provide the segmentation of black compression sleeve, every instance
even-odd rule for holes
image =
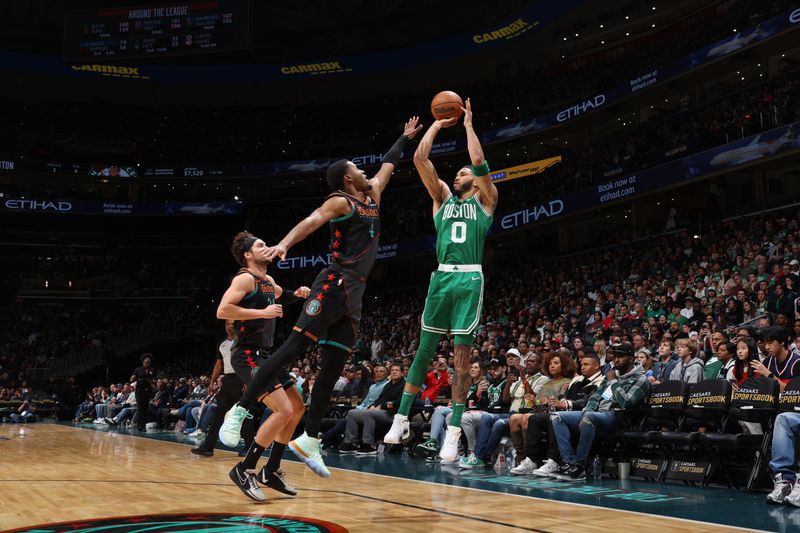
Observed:
[[[284,289],[280,297],[276,299],[276,303],[285,304],[292,304],[300,300],[300,298],[294,295],[295,290]]]
[[[390,149],[386,153],[383,158],[382,162],[387,163],[391,163],[396,167],[402,155],[403,150],[409,139],[405,135],[401,135]]]

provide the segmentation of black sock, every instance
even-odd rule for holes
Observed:
[[[258,460],[261,456],[265,449],[254,441],[251,445],[247,452],[246,456],[241,463],[243,470],[250,470],[255,469]]]
[[[266,467],[267,470],[271,472],[275,472],[279,469],[282,456],[287,444],[281,443],[274,441],[271,450]]]

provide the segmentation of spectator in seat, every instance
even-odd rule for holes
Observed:
[[[388,373],[386,367],[382,365],[376,365],[373,370],[374,376],[374,381],[363,400],[354,408],[358,410],[367,410],[380,396],[384,387],[388,382]],[[330,446],[337,445],[341,439],[346,427],[346,419],[339,419],[332,428],[322,433],[322,441],[324,445]]]
[[[351,382],[346,385],[343,390],[343,396],[351,398],[363,398],[368,390],[370,385],[369,380],[364,378],[364,367],[351,367],[354,376]]]
[[[788,350],[791,342],[791,332],[787,329],[776,325],[763,329],[761,335],[767,355],[763,362],[759,361],[753,361],[750,366],[757,375],[777,380],[782,391],[791,379],[800,376],[800,353]]]
[[[385,384],[380,396],[365,410],[351,409],[346,416],[346,425],[344,441],[339,449],[340,453],[354,453],[358,455],[375,455],[377,452],[374,446],[376,439],[376,426],[380,424],[385,425],[385,431],[391,426],[393,414],[397,411],[405,382],[402,376],[402,368],[400,364],[392,364],[390,373],[389,382]],[[354,445],[358,440],[359,432],[359,426],[361,426],[361,447]]]
[[[450,375],[447,370],[447,359],[440,355],[437,359],[434,369],[427,373],[424,384],[424,389],[421,393],[421,400],[434,403],[441,393],[450,386]]]
[[[520,406],[512,404],[509,410],[513,413],[509,419],[509,431],[513,445],[517,453],[517,467],[523,462],[525,456],[524,451],[525,445],[524,436],[533,413],[520,413],[520,409],[532,407],[538,412],[549,411],[551,406],[562,399],[575,373],[575,366],[567,351],[564,353],[560,352],[548,353],[545,357],[543,368],[547,369],[548,381],[542,386],[538,395],[534,396],[531,391],[526,391],[525,400],[528,396],[536,403],[532,405],[524,403]],[[514,385],[517,385],[525,380],[520,380]],[[508,376],[510,380],[514,376]]]
[[[558,462],[560,458],[557,444],[550,421],[550,412],[544,412],[531,415],[527,422],[527,426],[525,430],[524,447],[522,454],[523,460],[509,472],[513,475],[524,475],[531,474],[539,476],[547,476],[556,471],[560,466]],[[581,358],[581,372],[571,380],[569,386],[561,399],[550,398],[548,407],[553,410],[582,410],[588,397],[597,387],[603,378],[599,358],[594,354],[589,354]],[[537,462],[546,456],[547,459],[541,468],[537,468]],[[547,436],[547,446],[545,451],[542,441],[542,436]]]
[[[751,364],[754,361],[760,361],[757,343],[751,338],[746,336],[739,338],[736,344],[736,357],[732,371],[732,376],[728,378],[732,383],[735,390],[745,382],[749,377],[753,375],[753,370]]]
[[[458,463],[459,468],[466,469],[471,469],[477,466],[485,466],[484,456],[489,456],[500,441],[504,432],[504,428],[507,430],[510,413],[507,412],[509,405],[503,394],[507,384],[506,368],[506,361],[504,356],[499,356],[490,360],[487,365],[490,369],[487,392],[489,399],[489,405],[486,413],[483,413],[480,419],[477,433],[475,447],[472,454],[461,458]],[[495,424],[499,425],[495,431]],[[488,447],[488,453],[484,452]]]
[[[652,376],[648,377],[648,382],[652,385],[663,383],[669,379],[669,375],[678,363],[679,359],[674,353],[674,344],[672,340],[668,339],[662,339],[658,347],[658,361],[654,364]]]
[[[10,418],[11,422],[16,423],[32,423],[37,421],[36,412],[36,407],[33,401],[26,398],[18,408],[17,413],[11,413]]]
[[[641,366],[644,372],[646,377],[649,378],[653,376],[654,361],[649,348],[643,347],[644,348],[637,349],[635,358],[637,363]]]
[[[338,397],[341,396],[345,396],[344,392],[346,387],[354,378],[355,371],[355,367],[349,366],[344,369],[342,374],[337,381],[334,387],[333,395]]]
[[[703,380],[704,376],[704,362],[697,357],[698,345],[689,339],[682,338],[677,340],[675,344],[677,354],[680,360],[669,375],[669,380],[676,381],[683,381],[687,383],[697,383]]]
[[[712,375],[706,372],[706,379],[725,379],[730,381],[734,379],[734,368],[736,360],[736,345],[729,341],[725,341],[718,344],[716,352],[717,354],[716,359],[721,363],[716,374]]]
[[[800,508],[800,485],[797,480],[798,457],[796,453],[798,440],[800,442],[800,413],[792,412],[783,412],[778,415],[775,422],[772,440],[772,457],[769,465],[774,475],[774,488],[766,497],[768,503],[777,504],[789,504]]]
[[[788,316],[793,313],[794,302],[791,296],[794,294],[788,295],[786,293],[786,289],[783,283],[779,283],[774,286],[774,291],[768,299],[766,307],[766,311],[779,314],[784,314]]]
[[[720,361],[717,355],[719,345],[724,342],[729,342],[729,336],[723,331],[715,331],[711,336],[711,348],[713,351],[713,356],[707,358],[704,368],[704,379],[715,379],[720,374],[720,370],[725,364],[721,361]]]
[[[470,371],[471,383],[467,393],[465,413],[462,418],[462,428],[467,441],[467,446],[470,451],[474,449],[477,433],[477,424],[471,423],[465,424],[464,420],[475,418],[479,422],[489,404],[489,396],[488,392],[489,384],[482,372],[480,364],[480,357],[472,360]],[[447,406],[437,406],[431,418],[430,437],[416,448],[424,452],[434,454],[440,449],[444,439],[446,426],[451,421],[452,405]],[[440,458],[434,455],[430,462],[440,462]]]
[[[561,456],[565,464],[553,475],[558,479],[576,481],[585,479],[587,460],[596,436],[609,434],[619,426],[620,422],[614,410],[632,408],[639,404],[649,392],[649,384],[641,368],[634,365],[634,349],[630,343],[624,342],[610,346],[609,350],[614,356],[614,368],[608,372],[599,386],[589,398],[586,405],[582,411],[568,411],[551,415],[551,420]],[[571,433],[579,434],[578,447],[573,449]]]

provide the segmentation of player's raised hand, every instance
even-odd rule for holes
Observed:
[[[445,128],[450,127],[456,124],[458,120],[458,117],[450,117],[452,118],[444,119],[440,119],[436,120],[434,124],[440,128]]]
[[[267,259],[273,262],[275,258],[278,257],[282,260],[285,260],[287,252],[287,250],[285,246],[279,243],[269,248],[266,255]]]
[[[423,128],[423,124],[419,124],[419,116],[412,116],[404,126],[404,131],[403,135],[409,139],[413,139],[416,134]]]
[[[467,98],[465,104],[466,107],[463,107],[462,110],[464,114],[464,127],[472,127],[472,116],[471,103],[470,98]]]
[[[299,298],[308,298],[308,295],[309,297],[311,291],[309,287],[306,286],[302,286],[300,287],[294,291],[294,295]]]

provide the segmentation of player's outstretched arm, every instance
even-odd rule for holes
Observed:
[[[372,188],[371,195],[378,203],[381,194],[388,184],[390,178],[399,161],[406,143],[415,137],[417,133],[424,127],[419,123],[419,117],[413,116],[405,123],[403,133],[400,137],[384,156],[382,165],[377,173],[370,181]]]
[[[490,214],[494,212],[498,199],[498,191],[491,178],[480,141],[473,127],[472,120],[472,116],[471,103],[469,98],[466,99],[466,108],[462,108],[464,112],[464,126],[466,131],[467,137],[468,150],[475,175],[475,183],[479,190],[480,200],[484,207]],[[483,175],[477,175],[483,172]]]
[[[326,200],[322,205],[301,221],[276,245],[270,248],[267,253],[268,259],[273,260],[278,257],[284,260],[289,249],[299,242],[306,238],[324,224],[335,218],[347,215],[352,211],[353,207],[346,199],[340,196],[334,196]]]
[[[454,117],[449,119],[436,120],[430,127],[420,141],[413,158],[414,164],[426,189],[433,200],[434,204],[433,209],[435,213],[438,210],[442,203],[450,194],[450,190],[446,183],[440,179],[433,164],[429,158],[434,141],[441,128],[453,125],[458,119]]]
[[[286,303],[292,303],[300,299],[306,299],[310,294],[310,288],[306,286],[302,286],[296,289],[287,295],[286,290],[276,282],[272,276],[266,275],[267,279],[271,282],[274,288],[276,301],[279,301],[281,304]]]

